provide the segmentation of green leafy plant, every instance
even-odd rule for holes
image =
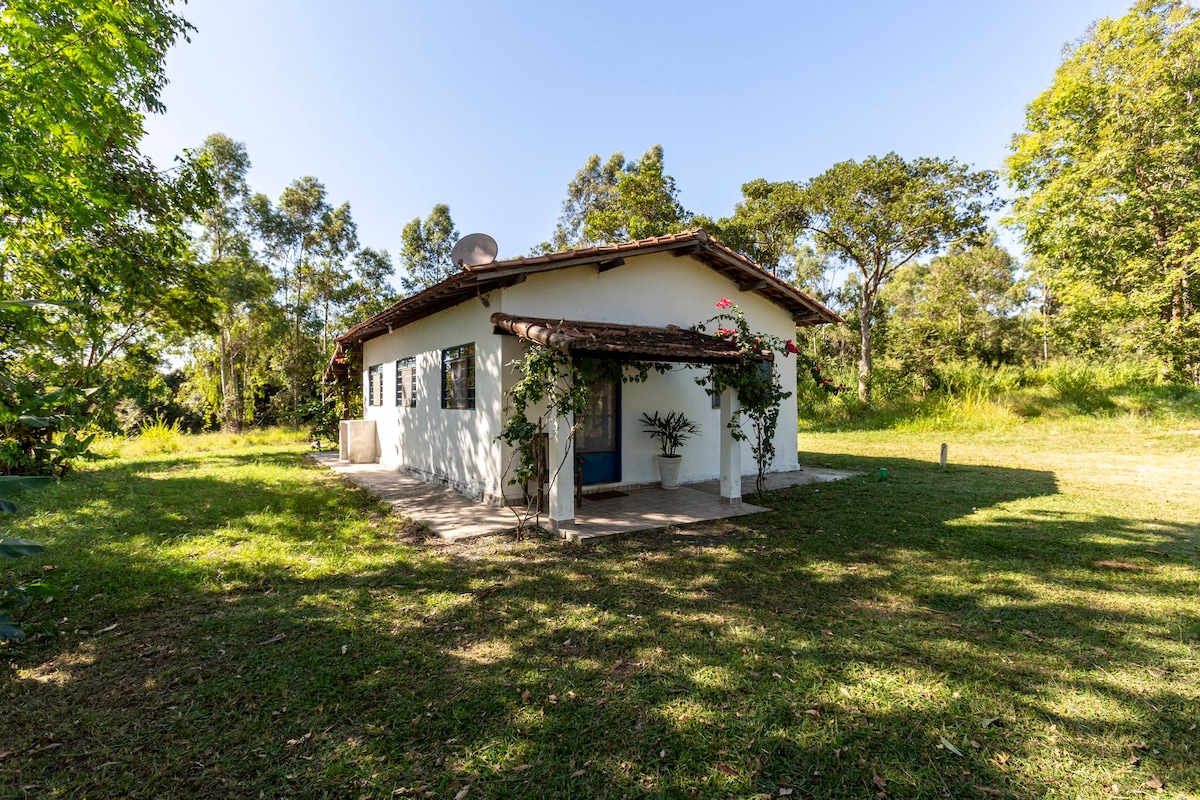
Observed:
[[[139,437],[147,452],[169,453],[179,451],[183,435],[177,421],[168,422],[160,416],[156,416],[153,420],[143,425],[140,432]]]
[[[89,398],[97,389],[66,386],[46,390],[33,383],[0,375],[0,475],[42,475],[61,476],[69,470],[75,459],[86,456],[95,434],[82,435],[81,431],[85,423]]]
[[[301,417],[309,422],[309,438],[310,446],[318,450],[324,449],[325,442],[334,447],[339,441],[340,422],[342,418],[334,404],[323,402],[318,398],[300,406]]]
[[[518,514],[518,530],[523,530],[537,510],[527,488],[538,474],[537,437],[546,431],[549,422],[559,416],[574,419],[571,436],[579,429],[587,408],[592,386],[604,382],[640,383],[646,381],[652,370],[663,373],[670,369],[669,365],[629,360],[572,358],[552,348],[531,344],[522,358],[508,364],[520,377],[508,391],[507,419],[496,439],[512,447],[515,463],[507,484],[525,487],[527,499],[525,515]],[[550,468],[554,475],[566,465],[553,463]],[[541,408],[534,418],[530,418],[531,408]]]
[[[678,449],[684,445],[688,439],[699,433],[700,427],[680,412],[673,411],[662,417],[656,410],[652,415],[643,413],[640,421],[645,427],[643,431],[659,441],[660,453],[663,457],[678,457]]]
[[[20,639],[25,633],[9,614],[29,602],[32,597],[51,594],[50,588],[41,581],[29,582],[0,587],[0,641]],[[20,508],[5,497],[13,493],[46,485],[50,479],[46,477],[0,476],[0,513],[16,513]],[[44,553],[46,548],[36,542],[21,538],[0,538],[0,559],[11,559]]]
[[[726,298],[721,298],[714,306],[722,312],[695,327],[702,332],[715,325],[714,338],[735,344],[740,358],[737,363],[712,365],[709,378],[697,378],[697,383],[705,387],[710,394],[718,395],[726,389],[735,389],[740,403],[728,426],[733,437],[740,441],[749,441],[757,467],[756,491],[761,493],[765,487],[765,474],[775,457],[774,437],[781,403],[792,394],[783,390],[773,363],[773,354],[777,352],[785,357],[799,352],[793,340],[784,340],[771,335],[752,331],[741,309]],[[747,435],[742,426],[742,419],[750,420],[751,433]]]

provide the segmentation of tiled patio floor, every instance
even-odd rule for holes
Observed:
[[[450,489],[430,484],[377,464],[353,464],[339,461],[336,453],[317,453],[312,458],[381,498],[402,514],[426,525],[441,538],[452,540],[512,530],[516,525],[516,517],[511,511],[490,506],[468,498]],[[747,503],[731,506],[720,503],[718,482],[687,485],[671,491],[655,487],[627,491],[626,496],[600,500],[585,499],[576,509],[576,523],[564,532],[566,539],[583,542],[617,534],[758,513],[769,509]],[[774,489],[820,481],[838,480],[851,474],[827,469],[803,469],[795,472],[773,473],[767,477],[767,489]],[[743,479],[743,494],[753,492],[754,478]]]

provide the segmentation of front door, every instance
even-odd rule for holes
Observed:
[[[581,467],[581,485],[588,485],[619,482],[621,477],[619,416],[620,402],[620,384],[616,382],[594,383],[591,390],[585,417],[576,439],[576,455]]]

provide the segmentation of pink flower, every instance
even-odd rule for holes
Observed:
[[[718,309],[727,309],[733,305],[729,299],[725,298],[721,298],[716,304],[715,307]]]
[[[798,349],[792,340],[787,340],[785,344],[785,348],[786,352],[793,354],[798,354]]]

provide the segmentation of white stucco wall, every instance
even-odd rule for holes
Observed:
[[[375,421],[379,439],[380,464],[401,467],[475,497],[500,496],[499,447],[492,441],[499,430],[503,392],[501,338],[493,334],[489,310],[478,300],[473,300],[364,343],[363,367],[383,364],[383,406],[371,406],[364,401],[364,417]],[[442,349],[472,342],[475,346],[476,370],[476,401],[474,409],[441,409],[441,363]],[[396,407],[396,361],[416,356],[416,407]],[[367,372],[364,368],[364,400],[370,400],[366,392]]]
[[[630,258],[625,265],[600,274],[594,264],[532,275],[522,284],[490,293],[487,308],[478,298],[364,343],[364,367],[383,364],[383,406],[364,405],[366,418],[376,421],[381,464],[405,469],[478,497],[520,496],[519,488],[504,485],[504,471],[510,452],[494,441],[502,423],[503,393],[515,380],[506,365],[521,354],[521,342],[514,337],[495,335],[489,318],[492,313],[664,326],[672,323],[685,328],[716,315],[715,303],[724,296],[743,308],[752,328],[789,340],[796,336],[790,313],[752,292],[740,293],[733,282],[692,257],[655,254]],[[701,426],[701,432],[682,449],[681,481],[715,479],[719,473],[719,410],[711,408],[711,399],[693,379],[703,371],[678,368],[665,375],[652,374],[647,383],[622,385],[621,418],[622,477],[619,485],[656,482],[656,445],[637,422],[643,412],[680,411]],[[473,410],[441,409],[441,349],[474,341],[476,358],[476,405]],[[791,398],[783,403],[777,429],[774,471],[796,469],[796,404]],[[396,408],[395,361],[412,356],[417,358],[417,406]],[[784,391],[796,392],[795,359],[775,358]],[[748,443],[742,443],[743,474],[753,474],[756,469]]]
[[[629,259],[623,266],[601,273],[592,265],[530,275],[526,282],[505,290],[492,309],[515,315],[664,326],[671,324],[686,328],[717,315],[716,302],[724,296],[742,308],[752,329],[794,340],[797,330],[789,312],[753,292],[739,292],[735,283],[696,259],[665,254],[653,254]],[[638,420],[643,412],[678,410],[701,426],[700,434],[689,441],[682,450],[681,482],[715,479],[719,476],[719,409],[713,409],[711,399],[693,379],[705,372],[678,367],[666,375],[653,374],[645,384],[623,384],[621,410],[622,485],[657,482],[657,443],[644,433]],[[795,470],[798,466],[796,442],[797,420],[795,359],[775,357],[783,389],[793,394],[782,406],[776,432],[776,457],[771,471]],[[754,474],[757,468],[747,442],[742,444],[743,474]]]

